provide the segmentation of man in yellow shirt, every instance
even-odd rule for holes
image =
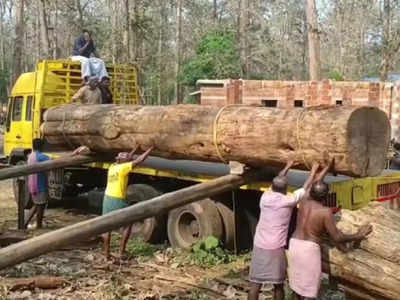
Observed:
[[[133,156],[137,148],[130,152],[131,153],[123,152],[119,153],[114,164],[109,167],[108,174],[107,185],[103,202],[103,215],[116,210],[128,207],[129,205],[126,198],[126,193],[128,184],[129,174],[133,169],[136,166],[145,160],[153,148],[152,146],[145,152],[133,161]],[[125,227],[121,238],[120,251],[120,258],[124,257],[127,242],[131,233],[132,225]],[[106,259],[110,259],[112,257],[110,253],[110,246],[111,232],[103,234],[104,246],[104,251]]]

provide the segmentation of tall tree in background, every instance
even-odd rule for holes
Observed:
[[[83,9],[80,0],[75,0],[76,9],[78,14],[78,19],[80,30],[83,30],[84,28],[84,22]]]
[[[213,0],[213,18],[215,25],[218,21],[218,17],[217,4],[217,0]]]
[[[181,67],[181,55],[182,33],[182,4],[183,0],[177,0],[176,3],[176,35],[175,42],[176,46],[175,67],[175,98],[174,100],[176,104],[181,103],[182,101],[181,91],[180,87],[179,78]]]
[[[383,33],[381,56],[382,57],[380,69],[380,80],[385,82],[388,78],[389,74],[393,69],[394,63],[394,56],[399,52],[400,46],[400,35],[399,22],[396,24],[392,24],[395,22],[394,11],[399,8],[398,1],[383,0],[383,9],[381,15],[382,15]],[[397,19],[399,18],[397,15]]]
[[[316,7],[315,0],[305,0],[305,5],[307,21],[308,33],[308,42],[309,48],[308,46],[309,58],[309,70],[310,80],[321,80],[320,71],[320,42],[318,25],[317,12]]]
[[[123,10],[125,15],[124,22],[124,33],[123,38],[124,44],[123,42],[124,48],[124,60],[127,64],[128,63],[130,62],[131,58],[130,53],[131,55],[130,47],[131,49],[130,36],[130,11],[129,0],[124,0],[124,10]]]
[[[17,0],[16,18],[15,35],[16,35],[14,44],[13,67],[13,71],[12,84],[14,83],[23,70],[22,50],[24,46],[24,12],[25,0]]]
[[[46,0],[37,0],[39,9],[40,23],[40,33],[43,49],[43,57],[46,58],[50,58],[51,54],[50,42],[49,38],[48,29],[47,19],[46,6]]]

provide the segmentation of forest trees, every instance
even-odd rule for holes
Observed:
[[[184,101],[188,92],[193,90],[196,79],[222,79],[226,77],[255,79],[286,80],[302,80],[332,78],[338,80],[361,80],[366,77],[379,77],[385,81],[391,73],[399,73],[400,23],[400,3],[396,0],[169,0],[28,0],[0,0],[0,101],[6,101],[6,87],[10,87],[20,73],[34,70],[38,60],[48,58],[56,59],[69,58],[75,41],[84,29],[92,30],[94,40],[101,58],[108,62],[137,64],[139,71],[142,102],[150,104],[165,104]]]

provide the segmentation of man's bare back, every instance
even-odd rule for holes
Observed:
[[[311,188],[305,196],[298,209],[296,229],[290,241],[288,255],[290,268],[289,269],[289,283],[295,295],[295,299],[316,299],[319,291],[321,271],[321,250],[320,246],[322,237],[327,232],[334,243],[340,250],[347,250],[344,243],[354,241],[360,241],[372,232],[372,227],[368,225],[361,226],[358,232],[354,234],[345,234],[336,227],[334,216],[330,208],[323,206],[324,201],[328,198],[329,186],[323,182],[323,179],[333,164],[333,159],[318,175],[313,183]]]
[[[293,235],[294,238],[304,240],[308,240],[320,244],[322,235],[327,232],[325,225],[326,221],[332,213],[330,209],[317,202],[309,198],[305,199],[301,203],[298,211],[296,229]]]
[[[320,245],[322,236],[327,232],[335,244],[344,243],[354,241],[360,241],[372,232],[372,225],[365,225],[360,227],[358,232],[354,234],[345,234],[337,228],[333,214],[330,208],[323,206],[323,202],[327,197],[329,189],[323,180],[328,171],[333,166],[333,161],[324,168],[318,176],[311,189],[310,193],[307,193],[304,200],[300,204],[298,211],[296,229],[293,235],[296,239],[312,241]]]

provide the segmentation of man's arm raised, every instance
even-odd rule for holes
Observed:
[[[311,188],[313,182],[314,182],[316,174],[319,168],[319,163],[314,163],[310,172],[310,174],[309,176],[303,185],[304,190],[308,193]]]
[[[334,217],[330,210],[327,209],[327,210],[324,217],[324,222],[325,228],[328,233],[332,239],[335,243],[343,243],[355,241],[360,241],[366,238],[372,231],[373,230],[371,225],[370,224],[361,226],[356,234],[346,234],[340,231],[337,227],[335,223]]]
[[[294,164],[294,160],[290,160],[290,162],[289,160],[283,170],[280,171],[278,175],[280,177],[286,177],[289,170],[293,165]]]
[[[324,179],[326,175],[331,168],[333,168],[334,164],[334,159],[332,159],[322,170],[315,179],[314,182],[322,182]]]
[[[132,163],[132,168],[133,168],[137,165],[143,162],[148,156],[153,149],[155,147],[151,146],[148,150],[136,158]]]

